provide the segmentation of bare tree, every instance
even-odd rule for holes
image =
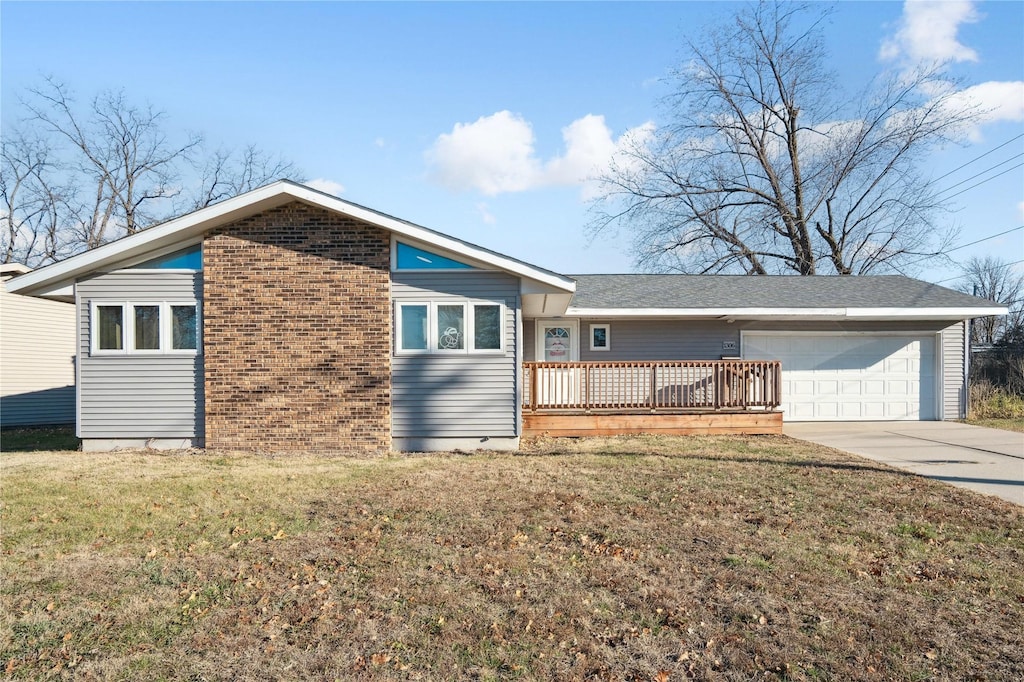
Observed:
[[[197,168],[200,178],[199,190],[190,198],[188,210],[198,209],[251,190],[278,179],[287,178],[298,179],[299,172],[293,163],[281,157],[272,157],[253,145],[249,145],[239,152],[220,149],[205,158],[201,166]]]
[[[818,274],[823,273],[853,274],[901,270],[906,264],[939,254],[955,235],[938,231],[930,218],[941,204],[930,182],[915,169],[924,151],[957,136],[976,114],[955,104],[954,90],[937,67],[878,79],[852,100],[842,101],[835,75],[826,70],[820,13],[801,29],[808,8],[793,4],[764,2],[737,12],[732,23],[703,33],[699,41],[689,43],[689,59],[671,75],[676,90],[666,101],[670,121],[652,134],[634,136],[603,180],[604,195],[593,207],[592,235],[616,225],[632,231],[639,266],[656,271]]]
[[[200,208],[283,177],[297,178],[299,172],[290,161],[270,155],[251,145],[238,152],[222,151],[205,154],[199,134],[168,135],[164,112],[132,104],[123,92],[105,92],[94,97],[85,107],[77,105],[68,87],[49,77],[41,87],[29,90],[29,95],[22,103],[27,114],[18,127],[4,126],[0,171],[0,220],[0,257],[6,262],[16,261],[34,265],[56,260],[133,233],[180,213]]]
[[[987,256],[982,258],[971,258],[963,267],[965,275],[956,288],[966,293],[972,294],[1005,305],[1009,308],[1009,314],[1001,317],[992,316],[973,320],[971,324],[971,345],[991,345],[1004,341],[1024,341],[1020,336],[1024,327],[1024,274],[1016,273],[1010,264],[996,257]]]
[[[141,108],[128,102],[123,92],[105,92],[93,98],[87,116],[79,115],[67,87],[52,78],[41,88],[30,90],[33,97],[26,105],[32,116],[45,130],[62,138],[75,151],[74,160],[69,162],[79,181],[77,200],[71,204],[80,241],[89,249],[117,237],[132,234],[152,223],[160,213],[151,207],[155,204],[167,206],[167,200],[180,193],[178,164],[202,141],[198,135],[189,134],[183,142],[171,144],[162,128],[164,114],[149,107]]]
[[[0,244],[2,248],[2,263],[20,262],[33,266],[57,260],[68,254],[72,248],[61,229],[61,215],[66,206],[65,199],[66,189],[55,184],[53,151],[45,139],[27,136],[22,130],[11,130],[0,141],[0,208]]]

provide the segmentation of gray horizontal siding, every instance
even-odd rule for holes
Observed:
[[[536,321],[532,319],[527,320],[523,319],[523,337],[522,341],[524,361],[537,361],[536,352]]]
[[[409,273],[397,272],[392,274],[392,297],[395,302],[408,301],[480,300],[504,303],[506,307],[505,328],[505,352],[497,355],[476,354],[458,355],[395,355],[392,359],[392,435],[396,438],[517,436],[518,403],[517,398],[518,374],[516,358],[517,332],[516,328],[519,311],[519,282],[517,278],[501,273],[483,272],[436,273]]]
[[[202,438],[204,434],[203,372],[202,355],[90,355],[90,317],[92,302],[202,300],[202,274],[181,273],[135,272],[127,270],[97,276],[80,281],[76,286],[80,323],[79,347],[80,353],[79,383],[80,387],[79,434],[81,438]]]
[[[966,417],[968,387],[965,378],[965,331],[967,326],[965,322],[959,322],[943,330],[941,335],[943,403],[943,418],[947,420],[961,419]]]
[[[723,321],[713,320],[684,321],[678,320],[658,320],[616,321],[593,318],[580,320],[580,359],[584,361],[667,360],[699,360],[720,359],[723,354],[723,342],[731,341],[739,345],[739,329]],[[590,324],[610,324],[610,351],[590,351]],[[726,351],[726,355],[737,355],[735,351]]]

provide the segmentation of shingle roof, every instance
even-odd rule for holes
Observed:
[[[878,276],[778,276],[613,274],[609,275],[574,275],[578,288],[571,305],[575,308],[598,309],[795,308],[991,308],[999,304],[933,284],[898,275]]]

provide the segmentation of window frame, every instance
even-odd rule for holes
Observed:
[[[396,303],[395,314],[395,350],[396,354],[407,355],[412,355],[429,354],[431,345],[431,330],[433,326],[431,323],[431,306],[429,301],[401,301]],[[425,337],[425,343],[423,348],[412,348],[406,349],[402,345],[404,339],[403,326],[404,324],[402,310],[405,307],[427,308],[427,313],[426,317],[427,323],[427,327]]]
[[[430,246],[417,244],[407,240],[393,238],[391,249],[391,272],[420,272],[443,273],[452,272],[456,273],[482,269],[475,265],[465,262],[461,256],[442,252],[445,250]],[[400,265],[399,248],[404,247],[457,264],[456,266],[426,264],[421,267]]]
[[[472,331],[472,322],[468,319],[467,302],[463,300],[454,301],[431,301],[430,316],[428,324],[428,343],[431,353],[446,355],[458,355],[470,352],[470,342]],[[463,333],[462,348],[440,348],[440,333],[438,307],[462,308]]]
[[[165,311],[162,315],[162,319],[166,319],[166,324],[161,323],[161,331],[165,338],[162,339],[162,347],[166,348],[166,354],[175,355],[199,355],[202,347],[202,310],[199,301],[177,300],[170,300],[162,302]],[[175,307],[193,307],[195,311],[195,331],[196,349],[179,349],[173,348],[173,315],[171,309]]]
[[[395,328],[394,356],[433,355],[454,356],[463,355],[504,355],[506,351],[507,319],[505,302],[458,298],[458,299],[409,300],[395,302]],[[463,347],[456,349],[438,348],[438,310],[439,306],[457,306],[463,308]],[[407,306],[427,308],[427,348],[409,349],[402,347],[403,335],[403,318],[402,309]],[[499,348],[476,349],[475,326],[475,306],[486,306],[498,308],[499,330]]]
[[[610,323],[589,324],[589,350],[595,352],[605,352],[611,350],[611,342]],[[605,346],[599,346],[595,345],[595,339],[594,335],[596,330],[603,329],[605,333]]]
[[[124,355],[128,353],[127,342],[129,337],[127,333],[129,310],[127,303],[118,301],[92,301],[90,313],[90,355]],[[109,308],[121,308],[121,349],[100,349],[100,318],[99,311],[100,307]]]
[[[196,356],[201,354],[202,344],[202,308],[198,300],[166,300],[133,299],[129,300],[90,300],[90,356]],[[171,307],[194,307],[196,312],[196,349],[172,349]],[[135,347],[135,309],[141,306],[154,306],[158,308],[158,331],[159,349],[139,349]],[[99,311],[101,307],[121,308],[122,312],[122,349],[103,349],[99,347],[100,338]]]
[[[505,354],[506,330],[506,323],[507,325],[505,306],[503,303],[492,301],[468,301],[469,316],[470,320],[467,335],[471,343],[471,351],[477,354]],[[476,306],[491,307],[498,308],[498,321],[499,325],[498,334],[498,348],[476,348]]]

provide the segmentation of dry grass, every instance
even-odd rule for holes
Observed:
[[[430,455],[371,460],[143,454],[28,453],[3,455],[0,663],[9,678],[221,680],[327,679],[1016,680],[1024,666],[1024,509],[785,437],[647,438],[534,441],[519,455]]]
[[[986,381],[971,382],[970,389],[970,420],[993,420],[1024,421],[1024,396],[1014,394],[1002,387],[998,387]]]
[[[993,419],[967,419],[966,423],[979,426],[1017,432],[1024,433],[1024,418],[1010,419]]]

